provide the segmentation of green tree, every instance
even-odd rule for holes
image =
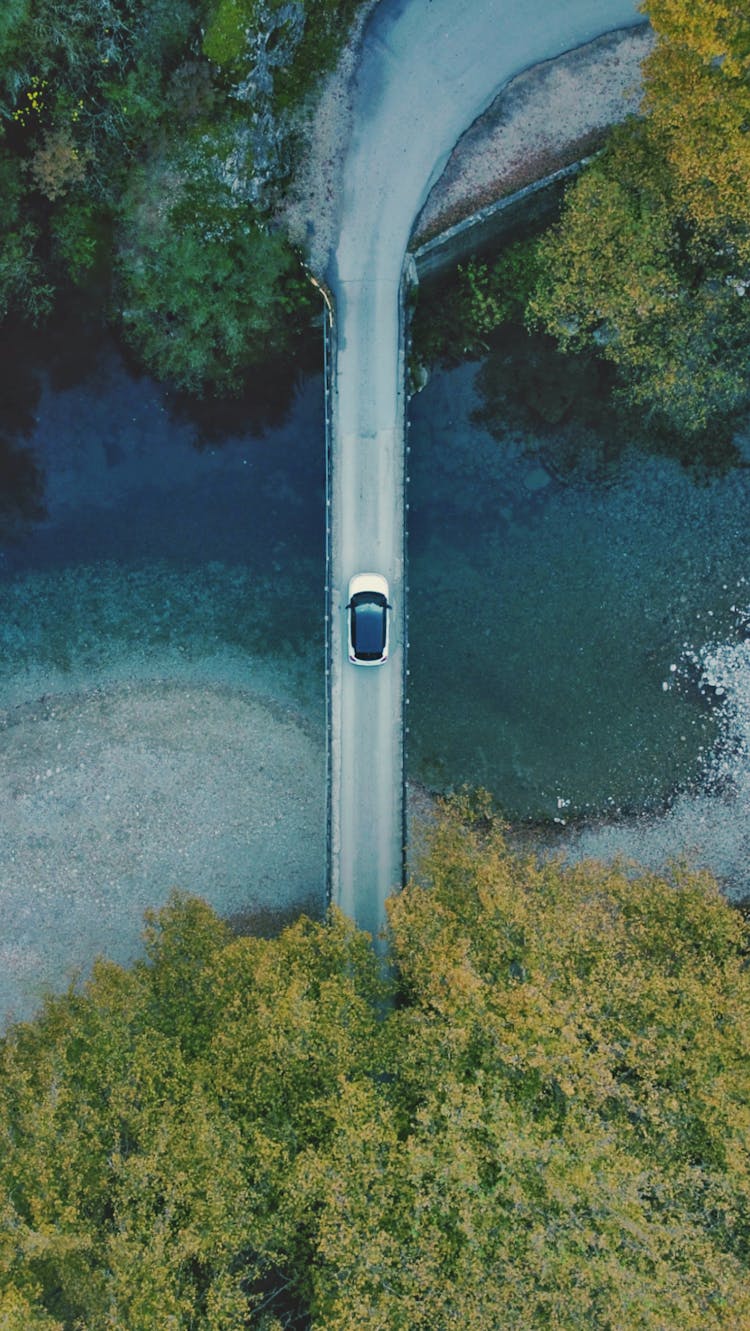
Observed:
[[[293,332],[310,307],[306,281],[299,262],[280,233],[272,233],[257,220],[243,202],[233,196],[230,186],[203,169],[200,160],[189,166],[167,159],[135,173],[125,205],[118,259],[122,323],[125,335],[153,375],[189,392],[233,392],[240,388],[249,370],[287,349]]]
[[[270,0],[245,5],[242,34],[251,43],[239,64],[206,59],[200,47],[220,18],[212,0],[75,0],[7,0],[0,15],[0,207],[0,319],[10,312],[38,320],[51,309],[56,292],[70,294],[70,284],[86,288],[87,309],[97,306],[119,326],[151,371],[188,391],[234,391],[249,368],[279,354],[293,354],[296,336],[305,326],[310,306],[300,262],[269,223],[289,175],[293,151],[288,120],[280,110],[301,98],[322,62],[333,60],[345,33],[355,0],[314,0],[282,7]],[[260,59],[270,78],[252,76]]]
[[[0,60],[4,60],[13,49],[14,43],[17,33],[28,13],[30,0],[7,0],[0,11]]]
[[[750,147],[746,130],[749,114],[747,22],[739,10],[717,2],[696,7],[685,0],[650,0],[649,13],[660,40],[644,64],[644,119],[632,119],[613,133],[607,149],[568,192],[560,224],[551,231],[540,246],[541,281],[529,304],[529,319],[551,331],[563,347],[594,346],[618,367],[626,399],[650,409],[660,420],[685,435],[700,433],[744,410],[750,402],[747,349],[750,320],[746,292],[750,290]]]
[[[671,881],[591,864],[570,869],[511,856],[485,802],[444,810],[416,882],[391,902],[392,1005],[369,939],[336,913],[322,926],[302,919],[276,939],[233,938],[203,902],[179,897],[147,921],[146,957],[128,971],[100,961],[84,990],[49,1000],[34,1021],[11,1028],[0,1045],[0,1313],[10,1330],[237,1331],[352,1331],[498,1331],[725,1331],[750,1327],[750,982],[747,927],[708,879],[676,868]]]

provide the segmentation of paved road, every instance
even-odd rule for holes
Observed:
[[[633,0],[468,0],[459,8],[454,0],[381,0],[369,24],[355,92],[354,128],[346,162],[339,238],[328,279],[336,307],[336,347],[333,371],[331,530],[331,880],[334,901],[362,927],[377,933],[385,918],[385,898],[401,885],[403,834],[403,747],[406,614],[404,543],[404,397],[400,286],[405,253],[414,220],[458,138],[510,78],[531,65],[582,44],[607,31],[641,21]],[[350,575],[364,571],[382,572],[390,580],[393,609],[391,661],[370,670],[350,665],[346,658],[344,596]]]

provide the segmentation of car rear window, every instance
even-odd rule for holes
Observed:
[[[382,654],[385,646],[386,610],[386,603],[384,598],[375,593],[360,593],[352,599],[352,642],[356,655],[364,659],[378,659]]]

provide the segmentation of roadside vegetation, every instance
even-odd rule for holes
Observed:
[[[745,9],[712,2],[697,7],[688,0],[649,0],[645,7],[660,40],[644,64],[643,114],[614,129],[604,151],[567,190],[560,220],[536,239],[511,245],[494,263],[472,262],[457,274],[437,321],[426,308],[416,325],[417,355],[426,359],[482,350],[508,321],[552,337],[562,353],[592,357],[614,368],[619,399],[642,412],[655,429],[696,440],[731,426],[750,404],[750,171],[750,31]]]
[[[128,970],[100,960],[89,985],[47,1002],[35,1020],[12,1028],[0,1044],[0,1317],[4,1331],[110,1331],[114,1327],[153,1331],[391,1330],[542,1331],[718,1331],[750,1325],[750,981],[747,927],[710,881],[677,868],[669,882],[596,865],[540,867],[510,855],[487,804],[475,797],[444,810],[417,882],[390,903],[392,980],[385,983],[367,938],[337,914],[322,926],[302,919],[273,940],[233,936],[202,901],[178,897],[147,922],[145,959]]]
[[[295,110],[336,58],[358,0],[76,0],[5,0],[0,15],[0,320],[18,317],[38,324],[65,300],[112,321],[150,372],[191,393],[239,390],[249,369],[292,348],[312,306],[300,258],[273,226],[274,213],[295,161]]]

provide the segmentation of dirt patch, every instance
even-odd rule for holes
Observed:
[[[352,90],[367,21],[380,0],[364,0],[336,68],[325,81],[321,92],[309,101],[299,114],[296,129],[301,141],[299,163],[283,209],[277,219],[292,242],[302,250],[313,273],[319,280],[323,280],[336,241],[344,161],[351,134],[353,109]]]
[[[653,46],[654,36],[648,24],[605,35],[584,46],[525,71],[506,86],[483,115],[462,136],[425,205],[415,227],[415,243],[422,243],[491,203],[595,151],[603,143],[608,127],[637,111],[641,93],[640,63]]]

